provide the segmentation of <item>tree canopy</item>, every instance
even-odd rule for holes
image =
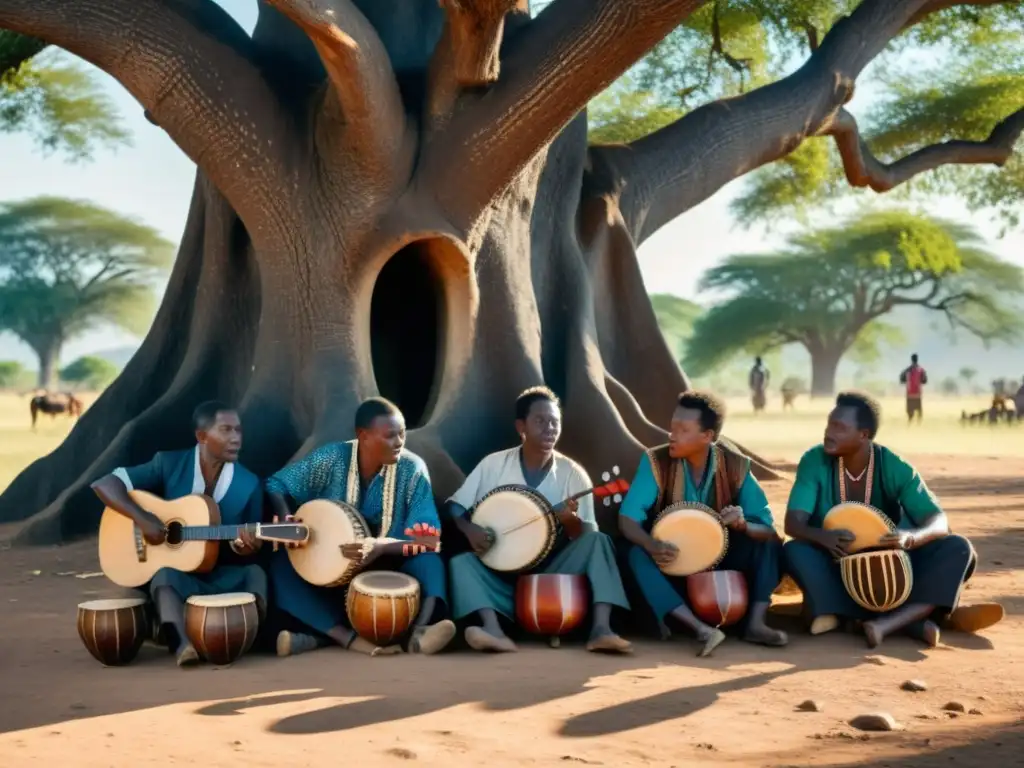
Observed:
[[[25,132],[33,136],[43,152],[62,152],[72,161],[89,160],[96,149],[127,144],[130,139],[112,102],[102,90],[94,76],[64,53],[56,49],[48,49],[42,41],[0,29],[0,133]]]
[[[104,358],[93,356],[84,356],[77,359],[61,370],[60,377],[62,381],[80,385],[92,389],[102,389],[115,379],[119,371],[118,367]]]
[[[733,215],[746,226],[794,217],[806,223],[808,214],[855,195],[860,186],[883,192],[908,181],[903,195],[956,195],[972,209],[991,211],[1011,227],[1019,225],[1024,192],[1024,148],[1019,140],[1024,124],[1024,3],[989,1],[972,3],[942,2],[890,43],[859,80],[857,90],[868,94],[872,105],[856,118],[851,104],[785,156],[753,173],[733,203]],[[590,103],[591,139],[601,142],[631,142],[712,102],[754,91],[796,71],[843,17],[861,4],[855,0],[715,0],[694,13],[613,86]]]
[[[701,276],[700,289],[730,294],[697,320],[684,363],[696,373],[708,369],[741,350],[766,350],[794,343],[804,346],[812,358],[812,391],[818,395],[832,392],[836,368],[841,357],[859,344],[862,360],[878,342],[898,336],[898,331],[880,320],[898,307],[915,306],[941,313],[952,326],[961,328],[985,340],[1015,341],[1024,328],[1019,300],[1024,291],[1022,270],[987,251],[980,236],[969,226],[899,210],[862,213],[836,226],[791,235],[785,249],[771,254],[736,254]]]
[[[90,203],[51,197],[41,197],[0,205],[0,328],[13,332],[29,345],[40,358],[40,386],[50,386],[61,347],[67,340],[100,322],[110,322],[134,333],[143,333],[151,322],[154,306],[154,281],[173,259],[173,245],[150,227]]]

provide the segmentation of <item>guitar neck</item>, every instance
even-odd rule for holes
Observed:
[[[240,533],[244,531],[253,534],[257,539],[269,541],[290,542],[298,542],[305,541],[308,537],[308,530],[307,526],[295,523],[288,523],[270,524],[256,523],[254,524],[203,526],[187,526],[182,528],[181,533],[182,539],[186,541],[230,541],[239,538]]]

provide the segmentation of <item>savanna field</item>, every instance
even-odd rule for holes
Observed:
[[[947,632],[936,650],[897,636],[871,652],[859,636],[839,634],[810,639],[791,615],[796,595],[783,596],[774,623],[790,632],[789,648],[757,648],[731,638],[708,659],[697,659],[695,642],[679,634],[666,643],[639,636],[632,657],[598,657],[569,642],[557,650],[527,640],[518,654],[486,658],[459,647],[433,658],[403,657],[370,659],[329,649],[284,660],[253,653],[232,666],[178,670],[164,653],[148,645],[128,668],[103,668],[87,654],[75,631],[75,605],[85,600],[120,594],[96,573],[95,539],[52,548],[0,549],[0,602],[5,614],[0,646],[5,694],[0,701],[0,766],[173,765],[200,762],[206,766],[336,766],[340,752],[347,763],[377,766],[581,765],[624,766],[795,766],[799,765],[1024,766],[1024,535],[1024,426],[961,426],[959,413],[988,407],[984,397],[949,400],[931,397],[925,400],[925,425],[907,427],[901,399],[886,399],[880,440],[914,461],[948,508],[954,528],[972,539],[980,555],[979,571],[964,592],[964,602],[999,599],[1007,609],[1006,620],[976,637]],[[820,440],[829,403],[798,398],[795,411],[783,414],[778,396],[771,397],[767,413],[754,417],[747,399],[732,399],[725,433],[789,471],[806,448]],[[41,417],[37,433],[29,429],[28,398],[6,393],[0,396],[0,488],[29,463],[56,447],[72,426],[67,416]],[[858,713],[889,712],[899,724],[896,733],[861,733],[847,724]],[[782,514],[791,480],[765,484],[777,516]],[[925,683],[926,691],[912,693],[900,689],[910,678]],[[820,712],[798,711],[806,700],[816,701]],[[962,704],[963,713],[943,708]]]

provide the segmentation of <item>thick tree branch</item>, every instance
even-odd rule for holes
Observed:
[[[869,187],[876,192],[886,192],[920,174],[950,164],[983,164],[1004,165],[1012,155],[1014,146],[1024,130],[1024,107],[998,124],[985,141],[971,141],[955,140],[927,146],[891,163],[885,163],[877,159],[861,137],[856,120],[847,110],[841,109],[823,133],[834,137],[841,156],[846,177],[850,185],[856,187]]]
[[[355,167],[371,173],[392,171],[401,154],[400,147],[405,137],[405,113],[398,84],[386,50],[373,26],[350,0],[267,0],[307,34],[324,64],[330,86],[322,114],[330,123],[318,131],[322,146],[340,138],[339,149],[348,169]],[[345,124],[340,137],[333,136],[339,121]],[[324,160],[330,164],[332,157],[326,156]]]
[[[831,123],[837,111],[852,97],[855,81],[861,72],[925,7],[934,6],[934,0],[865,0],[848,16],[836,22],[806,63],[789,77],[735,98],[722,100],[693,111],[680,120],[625,147],[592,147],[592,163],[606,169],[605,176],[618,180],[605,186],[619,196],[621,213],[638,244],[671,220],[714,194],[728,182],[791,153],[806,137],[817,135]]]
[[[475,101],[466,100],[445,129],[426,146],[420,172],[429,180],[445,210],[459,226],[472,222],[515,176],[588,102],[707,0],[557,0],[506,44],[499,81]]]
[[[0,0],[0,26],[65,48],[115,77],[140,103],[149,115],[199,167],[206,172],[258,237],[261,226],[273,226],[278,193],[289,169],[286,155],[291,127],[277,109],[277,101],[249,56],[247,36],[221,8],[209,0],[161,2],[157,0]]]

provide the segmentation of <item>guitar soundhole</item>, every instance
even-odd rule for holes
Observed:
[[[181,522],[175,522],[177,521],[168,523],[167,530],[166,544],[171,547],[180,546],[183,541],[183,526]]]

